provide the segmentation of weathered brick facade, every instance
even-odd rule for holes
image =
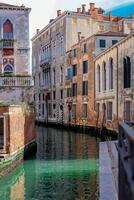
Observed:
[[[21,106],[0,106],[0,119],[3,119],[3,131],[2,128],[0,133],[1,137],[1,143],[2,145],[3,142],[3,146],[1,145],[1,146],[0,153],[9,154],[13,154],[19,152],[19,151],[24,149],[27,145],[35,141],[35,133],[34,114],[33,110],[29,107],[25,105]]]
[[[117,42],[121,40],[122,38],[127,36],[128,35],[117,32],[108,32],[104,33],[100,33],[92,36],[86,39],[82,40],[77,44],[73,46],[69,52],[67,54],[67,60],[66,58],[67,64],[67,73],[70,69],[72,72],[74,64],[76,67],[76,75],[72,74],[71,78],[70,79],[67,75],[66,79],[66,94],[64,104],[65,107],[64,120],[65,123],[71,123],[79,125],[85,125],[96,126],[97,119],[97,115],[95,107],[95,79],[94,60],[95,56],[96,56],[106,49],[112,46],[112,41],[116,41]],[[77,93],[74,97],[73,95],[73,87],[72,89],[73,84],[77,84]],[[102,48],[100,45],[100,40],[105,40],[106,46]],[[73,117],[73,106],[77,107],[76,108],[76,111],[75,116],[77,117]],[[85,116],[84,117],[83,109],[83,105],[86,105],[87,108],[85,112]],[[87,63],[87,68],[85,72],[84,68],[84,61],[88,62]],[[83,89],[83,82],[87,82],[87,88]],[[71,94],[69,97],[67,93],[68,88],[71,92]],[[76,54],[74,57],[73,52],[75,48],[76,52]],[[85,89],[87,90],[85,94]]]

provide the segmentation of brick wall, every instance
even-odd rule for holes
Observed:
[[[24,147],[28,144],[35,140],[35,134],[34,117],[34,113],[30,107],[22,106],[11,106],[7,107],[0,107],[0,115],[5,117],[5,126],[6,128],[5,133],[6,143],[3,152],[6,153],[14,153]]]

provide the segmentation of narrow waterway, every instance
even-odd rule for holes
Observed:
[[[0,200],[98,200],[98,149],[97,145],[96,138],[92,137],[87,134],[82,134],[80,133],[63,131],[50,128],[37,127],[37,152],[35,156],[26,160],[10,174],[0,180]]]

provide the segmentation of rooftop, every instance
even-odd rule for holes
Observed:
[[[6,9],[7,11],[7,9],[12,10],[31,10],[31,9],[24,6],[23,4],[20,6],[9,4],[4,3],[0,3],[0,9],[4,9],[2,10]]]
[[[117,36],[124,37],[129,35],[127,34],[125,34],[122,32],[117,31],[119,32],[110,31],[106,31],[108,32],[98,33],[94,35],[97,36]]]
[[[50,21],[47,26],[45,26],[42,30],[36,29],[38,30],[34,37],[33,36],[32,41],[42,34],[45,31],[52,25],[57,21],[69,13],[79,16],[85,16],[93,18],[99,20],[110,21],[117,22],[123,19],[123,17],[112,16],[112,14],[110,13],[107,15],[103,14],[104,12],[103,8],[96,8],[94,3],[90,3],[89,8],[90,9],[87,9],[85,4],[82,5],[82,8],[77,8],[77,11],[67,11],[61,12],[61,10],[57,10],[57,15],[55,19],[51,20]]]
[[[104,55],[111,50],[115,48],[119,45],[128,40],[129,38],[134,37],[134,32],[130,33],[132,34],[127,35],[127,37],[123,38],[118,42],[116,44],[105,50],[100,54],[97,56],[96,55],[95,61],[100,58],[100,57]]]

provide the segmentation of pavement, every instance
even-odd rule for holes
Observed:
[[[101,142],[99,146],[99,186],[100,192],[99,190],[100,195],[99,200],[117,200],[118,198],[118,152],[116,147],[117,145],[117,141],[111,141],[107,142]]]

